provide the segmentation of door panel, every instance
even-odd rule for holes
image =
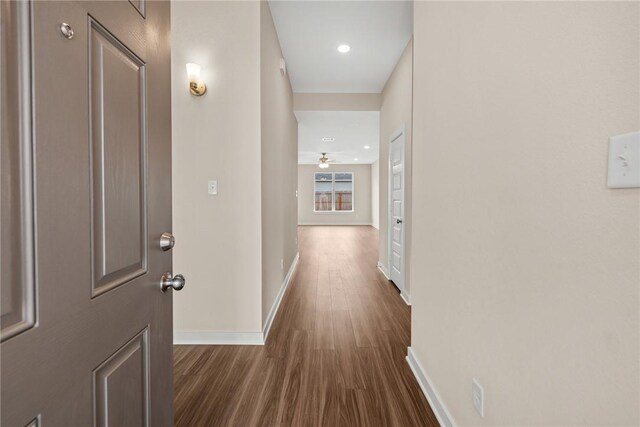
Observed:
[[[145,273],[147,268],[146,166],[146,99],[145,66],[143,61],[94,20],[90,19],[89,79],[91,102],[92,171],[93,185],[93,235],[94,271],[93,296],[99,295]]]
[[[393,194],[393,216],[397,218],[400,218],[402,213],[402,200],[398,200],[402,197],[400,192],[394,189]]]
[[[6,340],[32,327],[36,318],[33,238],[33,141],[32,137],[31,76],[30,10],[28,4],[13,2],[1,2],[0,17],[2,21],[0,26],[1,60],[1,108],[2,113],[0,145],[1,194],[0,233],[1,251],[0,281],[1,341]]]
[[[95,425],[102,427],[148,426],[149,416],[149,402],[148,383],[149,379],[148,328],[146,328],[111,356],[94,371]]]
[[[144,17],[145,15],[146,4],[146,0],[129,0],[129,1],[134,8]]]
[[[17,304],[2,306],[3,341],[0,347],[1,425],[24,426],[34,422],[47,426],[132,425],[172,425],[172,294],[159,291],[161,274],[171,270],[171,252],[163,252],[158,245],[162,232],[171,231],[170,43],[168,2],[149,2],[143,17],[130,2],[23,1],[2,3],[2,156],[2,298],[26,303],[30,288],[37,313],[32,314],[33,327],[5,339],[5,313],[15,312]],[[33,236],[30,248],[35,262],[32,288],[5,281],[5,266],[18,266],[16,251],[6,251],[3,237],[19,223],[29,225],[29,177],[33,176]],[[30,27],[33,64],[26,83],[4,69],[14,53],[23,48],[19,37],[6,37],[6,32],[20,25]],[[5,168],[5,150],[14,159],[32,146],[33,171],[22,161],[14,169]],[[26,88],[25,108],[4,108],[5,100],[16,99],[15,88]],[[21,129],[34,129],[30,143],[25,132],[9,131],[3,124],[18,120]],[[73,27],[73,38],[64,37],[59,28],[63,21]],[[22,231],[18,239],[18,247],[29,248],[28,234]],[[8,9],[24,7],[25,19]]]

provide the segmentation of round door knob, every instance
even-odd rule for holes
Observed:
[[[183,275],[179,274],[172,278],[171,272],[167,272],[162,276],[161,281],[161,288],[162,292],[166,292],[170,288],[174,290],[179,291],[183,289],[186,281]]]

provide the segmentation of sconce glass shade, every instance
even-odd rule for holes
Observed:
[[[201,77],[201,69],[200,65],[193,63],[187,63],[186,68],[189,82],[189,86],[190,92],[194,95],[199,96],[203,95],[206,91],[206,85],[202,82]]]
[[[189,81],[199,80],[200,79],[201,69],[200,65],[193,63],[187,63],[186,66],[187,73]]]

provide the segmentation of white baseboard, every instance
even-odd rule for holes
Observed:
[[[410,294],[403,290],[402,290],[400,294],[401,297],[407,305],[411,306],[411,299]]]
[[[385,266],[379,261],[377,264],[377,268],[380,270],[387,280],[390,280],[388,272]]]
[[[297,224],[300,226],[372,226],[372,224],[371,223],[361,222],[332,222],[328,223],[318,222],[302,222]]]
[[[447,409],[444,403],[430,381],[427,375],[416,356],[411,347],[408,347],[406,359],[419,385],[438,421],[442,427],[455,427],[456,425],[453,418]]]
[[[283,297],[290,282],[299,260],[299,253],[297,253],[293,260],[286,276],[278,293],[267,318],[263,328],[263,342],[266,342],[272,323],[278,310]]]
[[[231,332],[209,331],[174,331],[174,345],[263,345],[263,332]]]

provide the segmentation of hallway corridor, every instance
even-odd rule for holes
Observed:
[[[410,310],[396,290],[377,269],[378,231],[370,226],[308,226],[299,228],[300,261],[296,272],[283,299],[266,344],[262,346],[174,346],[175,422],[177,426],[273,426],[277,425],[376,426],[438,426],[437,422],[405,359],[410,339]]]

